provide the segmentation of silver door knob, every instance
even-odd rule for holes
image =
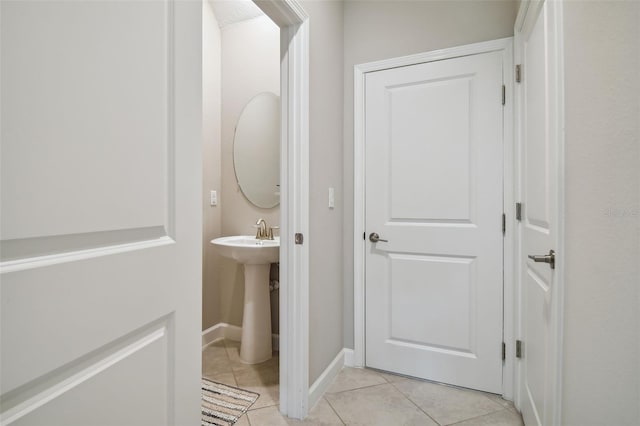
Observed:
[[[554,250],[550,250],[548,255],[528,255],[528,258],[533,260],[535,262],[547,263],[550,265],[551,269],[555,269],[555,252]]]
[[[376,233],[371,233],[369,237],[369,240],[374,243],[379,242],[388,242],[388,240],[382,239],[380,239],[379,235]]]

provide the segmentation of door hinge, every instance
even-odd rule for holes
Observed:
[[[303,234],[301,233],[295,233],[294,240],[296,245],[302,245],[304,240]]]
[[[522,341],[518,340],[516,340],[516,358],[522,358]]]
[[[502,85],[502,105],[505,105],[506,101],[506,86],[504,85]]]
[[[506,215],[504,212],[502,215],[502,230],[503,236],[506,232]]]
[[[521,202],[517,202],[516,205],[516,209],[515,216],[516,220],[521,221],[522,219],[522,204]]]
[[[367,241],[366,240],[366,232],[367,231],[363,232],[363,240]]]
[[[506,346],[505,342],[502,342],[502,360],[504,361],[506,358]]]
[[[515,64],[515,80],[517,83],[521,83],[522,79],[522,66],[521,64],[517,64],[516,66]]]

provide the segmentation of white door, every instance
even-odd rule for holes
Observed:
[[[366,337],[365,362],[367,366],[417,377],[498,393],[502,391],[502,359],[501,352],[503,321],[502,290],[503,235],[502,230],[503,157],[502,52],[492,52],[368,73],[365,83],[366,209]],[[387,241],[369,242],[371,232]]]
[[[1,286],[1,425],[199,425],[201,318],[201,64],[201,5],[196,2],[125,2],[1,1],[0,6],[1,24]]]
[[[547,263],[537,263],[527,257],[548,255],[551,250],[557,250],[558,224],[557,210],[558,150],[559,139],[558,124],[557,84],[559,80],[555,70],[554,10],[551,2],[532,2],[516,42],[518,61],[522,66],[521,83],[517,85],[521,167],[520,198],[523,204],[523,212],[520,227],[520,254],[519,259],[521,303],[520,339],[523,343],[520,365],[520,408],[527,425],[554,425],[555,408],[554,404],[558,371],[555,358],[558,321],[558,295],[556,270]]]

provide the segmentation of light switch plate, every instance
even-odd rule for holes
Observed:
[[[335,199],[334,188],[332,187],[331,186],[328,190],[328,207],[331,209],[335,208]]]
[[[213,190],[211,191],[210,192],[210,205],[212,206],[216,206],[218,202],[217,197],[217,191]]]

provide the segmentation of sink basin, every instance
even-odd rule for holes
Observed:
[[[218,253],[225,257],[230,258],[242,264],[267,264],[274,263],[279,261],[279,249],[280,241],[278,236],[273,240],[259,240],[252,236],[230,236],[217,238],[211,241]]]
[[[241,337],[240,360],[245,363],[252,364],[264,362],[272,357],[271,309],[269,288],[270,264],[279,261],[279,249],[280,241],[278,237],[273,240],[259,240],[252,236],[231,236],[213,239],[211,242],[218,253],[239,263],[243,264],[245,280],[243,320],[243,325]]]

